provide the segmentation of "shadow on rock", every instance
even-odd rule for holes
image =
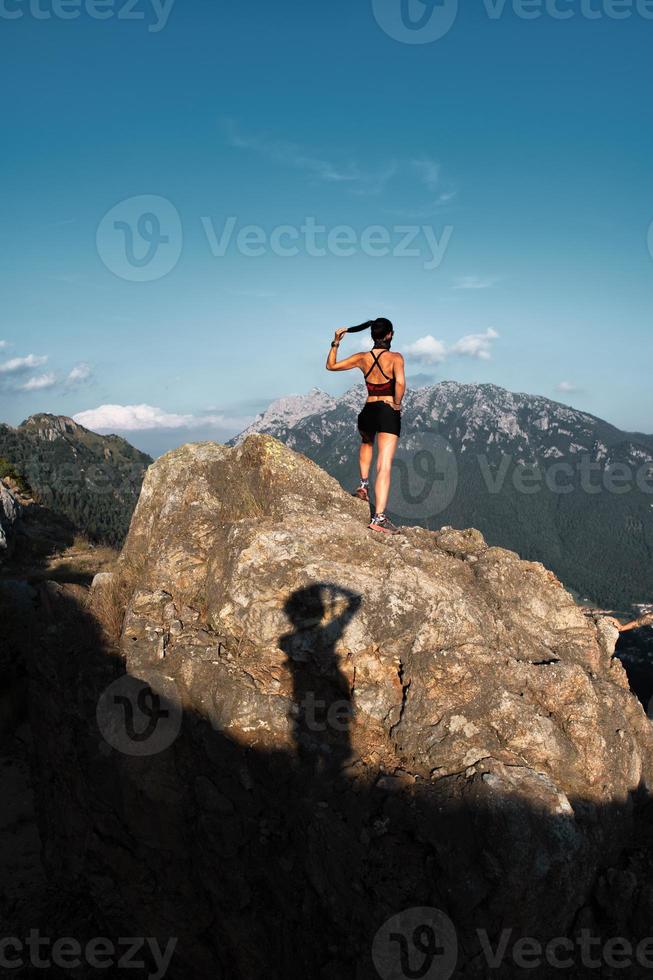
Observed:
[[[631,689],[647,711],[653,698],[653,626],[643,626],[629,631],[620,633],[616,648],[616,655],[620,660],[626,671]]]
[[[96,622],[70,591],[58,589],[29,656],[30,704],[38,817],[50,887],[49,900],[19,909],[4,927],[7,935],[25,937],[31,928],[49,937],[73,937],[83,950],[96,937],[107,937],[112,975],[237,980],[345,980],[469,977],[613,976],[607,940],[623,935],[631,945],[629,977],[650,976],[650,966],[637,961],[636,944],[653,932],[653,887],[650,883],[649,811],[635,796],[602,808],[582,799],[551,804],[557,792],[545,775],[488,759],[431,782],[398,766],[390,772],[352,750],[352,729],[372,716],[354,703],[352,671],[344,666],[338,643],[361,609],[361,595],[334,582],[317,582],[290,593],[283,606],[291,629],[278,637],[283,663],[238,666],[243,652],[228,639],[197,632],[194,649],[175,650],[130,676],[123,657],[108,648]],[[51,967],[52,976],[96,976],[82,955],[81,965]],[[140,937],[129,964],[123,937]],[[275,692],[274,705],[261,700],[260,690]],[[25,966],[16,976],[44,975]],[[536,939],[526,948],[516,943],[522,936]],[[545,954],[537,946],[559,939]]]

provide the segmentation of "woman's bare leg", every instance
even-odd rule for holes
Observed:
[[[377,514],[385,512],[389,495],[392,463],[399,440],[398,436],[387,433],[378,433],[375,491],[375,510]]]
[[[362,435],[362,440],[359,452],[359,464],[361,480],[368,480],[372,462],[374,446],[374,436]]]

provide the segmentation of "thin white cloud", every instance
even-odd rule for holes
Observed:
[[[85,362],[79,362],[78,364],[74,365],[66,377],[66,384],[69,386],[77,386],[91,379],[92,375],[92,370],[90,365]]]
[[[12,391],[33,392],[57,388],[62,392],[79,387],[92,379],[92,371],[90,365],[85,362],[78,362],[64,375],[54,371],[49,371],[33,375],[22,381],[24,375],[28,374],[34,369],[43,365],[48,361],[48,357],[30,354],[13,358],[0,364],[0,388],[4,391]]]
[[[368,173],[364,175],[359,183],[350,186],[351,193],[361,196],[372,196],[381,194],[390,180],[394,177],[398,170],[398,166],[395,162],[391,162],[382,169],[376,173]]]
[[[0,364],[0,374],[10,374],[21,373],[42,365],[48,360],[47,356],[38,356],[31,354],[24,357],[16,357]]]
[[[429,158],[420,158],[411,161],[411,168],[415,171],[422,182],[430,191],[435,192],[439,185],[440,179],[440,164]]]
[[[377,170],[362,169],[356,160],[351,158],[338,163],[331,158],[314,152],[298,144],[265,136],[245,134],[237,127],[233,120],[223,120],[227,143],[234,148],[253,152],[280,165],[304,172],[313,179],[327,183],[342,185],[350,194],[358,196],[380,196],[396,176],[410,178],[411,184],[426,188],[431,200],[410,208],[385,209],[386,214],[414,220],[422,220],[437,214],[456,197],[457,192],[451,185],[442,187],[441,166],[437,160],[427,156],[381,161]]]
[[[251,150],[276,162],[297,169],[306,171],[316,178],[328,182],[359,182],[365,177],[355,162],[349,162],[342,165],[335,164],[331,160],[314,155],[297,144],[290,142],[262,137],[244,136],[231,121],[225,125],[227,129],[227,141],[232,147]]]
[[[453,288],[459,290],[478,290],[492,288],[499,281],[498,277],[492,276],[478,276],[471,275],[460,277],[454,281]]]
[[[473,357],[488,361],[491,357],[492,342],[500,336],[494,329],[490,328],[483,333],[466,335],[449,347],[443,342],[429,334],[408,345],[405,349],[407,356],[412,360],[425,364],[441,364],[449,357],[455,355]]]
[[[445,362],[447,355],[447,349],[445,344],[431,335],[426,335],[405,348],[407,354],[411,359],[419,361],[425,364],[439,364]]]
[[[490,328],[483,333],[466,335],[453,345],[450,352],[453,354],[458,354],[477,358],[487,360],[491,359],[491,350],[492,342],[498,338],[498,332]]]
[[[329,157],[323,156],[295,143],[263,136],[245,135],[230,119],[224,122],[227,143],[234,148],[251,151],[280,165],[303,171],[313,178],[328,183],[344,185],[352,194],[371,196],[381,194],[392,179],[401,172],[413,174],[431,193],[435,193],[440,184],[440,166],[438,162],[427,157],[412,159],[382,161],[378,169],[361,168],[354,158],[337,163]],[[441,193],[438,203],[444,203],[452,198],[453,191]]]
[[[4,340],[0,340],[0,350],[6,349],[10,346],[8,341]]]
[[[556,390],[561,393],[578,393],[581,389],[577,385],[572,382],[566,381],[562,381],[556,386]]]
[[[17,386],[19,390],[26,391],[36,391],[54,387],[58,382],[58,378],[54,372],[48,372],[31,378],[22,384]]]
[[[453,190],[452,191],[444,192],[439,195],[431,202],[415,208],[385,208],[384,213],[394,217],[398,217],[410,219],[418,221],[441,214],[446,210],[446,205],[451,203],[457,195],[457,191]]]
[[[107,404],[77,413],[73,417],[76,422],[94,431],[140,431],[156,429],[176,429],[227,428],[236,426],[243,420],[229,417],[225,414],[205,414],[199,415],[170,413],[159,407],[146,404],[128,405]]]

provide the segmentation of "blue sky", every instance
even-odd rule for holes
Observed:
[[[628,429],[653,430],[653,395],[650,381],[653,260],[647,238],[653,217],[650,49],[653,42],[653,3],[641,0],[556,0],[540,7],[490,1],[463,4],[443,37],[417,44],[419,31],[400,20],[400,0],[228,4],[222,0],[131,0],[102,0],[2,0],[0,43],[6,148],[2,156],[0,418],[14,424],[35,411],[82,414],[154,452],[197,437],[227,438],[274,397],[319,386],[335,394],[359,379],[323,371],[334,328],[384,314],[396,322],[396,349],[410,351],[408,379],[489,382],[571,403]],[[444,16],[442,5],[403,0],[415,21]],[[323,228],[311,243],[306,221]]]

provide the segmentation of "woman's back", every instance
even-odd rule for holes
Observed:
[[[398,355],[384,348],[374,348],[373,350],[364,354],[365,359],[361,369],[367,381],[376,384],[382,384],[394,378],[394,362]]]
[[[364,354],[362,359],[363,363],[359,365],[363,372],[368,394],[368,400],[383,400],[390,399],[394,401],[395,393],[395,359],[401,355],[391,354],[386,347],[374,347],[372,351]]]

